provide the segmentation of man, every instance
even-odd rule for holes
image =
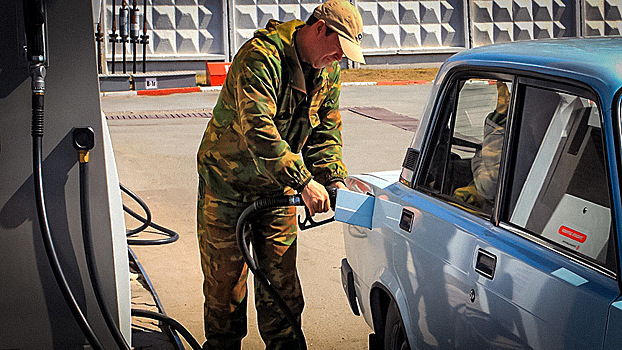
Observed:
[[[329,0],[316,8],[307,23],[297,20],[283,23],[272,20],[240,48],[233,61],[198,152],[199,191],[198,196],[198,235],[204,279],[205,308],[204,313],[206,340],[205,349],[239,349],[246,332],[246,291],[247,268],[236,245],[235,230],[237,218],[246,207],[259,198],[299,192],[312,215],[329,210],[329,198],[325,187],[334,186],[344,188],[343,181],[347,174],[342,158],[341,117],[339,112],[340,76],[339,62],[344,54],[352,60],[364,63],[360,47],[363,26],[361,17],[355,7],[345,0]],[[252,232],[257,261],[299,320],[304,303],[296,268],[296,244],[297,232],[294,207],[269,210],[253,223]],[[255,284],[255,295],[260,335],[269,349],[296,349],[297,343],[292,328],[281,311],[261,285]]]
[[[507,113],[510,100],[510,92],[506,83],[501,81],[497,81],[497,105],[494,111],[490,112],[485,119],[484,130],[484,136],[481,149],[477,151],[471,161],[471,168],[473,175],[473,181],[468,185],[455,190],[454,196],[465,203],[487,210],[491,208],[496,194],[501,154],[505,132]]]

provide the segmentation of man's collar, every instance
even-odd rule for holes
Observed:
[[[304,22],[296,23],[296,21],[292,21],[283,24],[277,29],[284,45],[284,52],[288,62],[287,63],[290,68],[290,83],[293,88],[306,94],[306,86],[301,64],[296,48],[296,31],[304,25]]]
[[[296,20],[283,23],[276,26],[277,33],[283,45],[283,49],[286,59],[286,63],[289,67],[290,75],[290,84],[292,88],[304,93],[307,94],[306,84],[300,58],[297,52],[296,45],[296,31],[305,25],[304,21]],[[314,83],[319,82],[319,84],[314,84],[313,90],[308,93],[313,93],[321,83],[322,79],[326,79],[326,74],[325,69],[318,69],[312,78]]]

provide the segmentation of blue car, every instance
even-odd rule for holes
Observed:
[[[509,43],[472,49],[453,56],[441,67],[420,124],[399,171],[352,176],[347,179],[348,191],[339,191],[335,216],[344,226],[346,255],[341,268],[343,285],[354,314],[361,314],[374,332],[370,336],[370,348],[403,349],[622,349],[622,255],[621,146],[622,38],[594,38]]]

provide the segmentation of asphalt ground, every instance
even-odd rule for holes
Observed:
[[[202,343],[204,339],[202,277],[196,234],[196,192],[197,188],[196,153],[208,119],[201,118],[108,120],[120,181],[141,197],[151,209],[154,222],[177,231],[180,237],[176,243],[162,246],[137,246],[133,248],[152,282],[168,315],[178,320]],[[298,267],[306,303],[303,315],[303,328],[309,349],[366,349],[370,329],[362,318],[356,316],[351,312],[341,285],[339,266],[344,255],[343,230],[341,223],[331,223],[299,233],[299,248]],[[347,86],[342,88],[340,105],[343,121],[344,159],[350,174],[399,169],[412,138],[413,132],[348,111],[348,107],[377,107],[413,118],[421,117],[432,84],[395,86]],[[218,92],[199,92],[161,96],[105,96],[101,98],[103,112],[108,114],[135,113],[159,114],[174,112],[211,111],[218,97]],[[257,330],[252,292],[250,287],[248,335],[243,342],[243,349],[263,349],[264,345]],[[136,227],[139,223],[126,216],[127,226]],[[128,198],[123,197],[127,204],[138,211]]]

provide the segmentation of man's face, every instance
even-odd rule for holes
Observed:
[[[498,95],[496,112],[501,113],[501,114],[506,113],[509,105],[510,97],[509,90],[506,84],[504,83],[498,83],[497,86]]]
[[[321,69],[331,64],[335,61],[340,61],[344,55],[339,40],[338,34],[334,32],[327,36],[325,35],[327,27],[323,21],[318,21],[313,26],[317,26],[313,32],[314,40],[310,40],[305,43],[307,47],[307,63],[311,64],[316,69]]]

